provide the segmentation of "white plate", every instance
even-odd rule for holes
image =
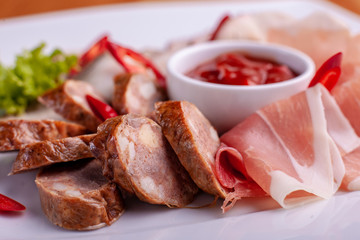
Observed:
[[[220,200],[215,208],[189,209],[174,209],[142,203],[136,200],[128,201],[126,213],[112,226],[89,232],[66,231],[51,224],[42,213],[36,187],[34,183],[35,172],[12,176],[7,176],[16,153],[1,153],[0,158],[0,192],[21,201],[28,209],[22,214],[0,214],[0,239],[209,239],[350,239],[360,235],[360,192],[340,193],[328,201],[321,201],[290,210],[274,209],[276,205],[271,199],[248,199],[240,201],[229,213],[222,215],[220,208]],[[126,4],[92,8],[4,20],[0,20],[0,58],[2,63],[11,64],[15,55],[25,48],[32,48],[41,41],[45,41],[51,49],[56,46],[68,51],[81,51],[102,33],[109,33],[118,42],[137,49],[150,48],[162,48],[171,40],[193,36],[208,31],[225,12],[237,14],[249,12],[281,10],[296,17],[301,17],[318,10],[331,13],[346,22],[354,33],[360,30],[360,20],[357,16],[326,2],[289,1],[244,3],[228,2],[200,2],[196,3],[180,2],[148,4]],[[199,205],[212,201],[212,197],[202,193],[194,203]]]

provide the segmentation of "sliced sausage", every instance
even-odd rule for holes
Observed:
[[[96,159],[88,159],[80,161],[56,164],[41,170],[38,174],[35,181],[39,191],[42,209],[47,218],[54,224],[66,229],[75,230],[91,230],[100,228],[107,225],[110,225],[120,217],[124,211],[124,206],[122,198],[116,184],[109,182],[102,174],[100,161]]]
[[[15,174],[60,162],[64,162],[73,161],[81,159],[89,158],[94,157],[90,150],[89,145],[90,140],[94,138],[95,134],[91,134],[89,135],[83,135],[75,137],[71,137],[54,140],[47,140],[34,143],[30,144],[23,148],[21,148],[13,164],[12,170],[9,175]]]
[[[139,114],[144,116],[148,116],[154,109],[155,102],[165,100],[165,95],[164,91],[160,88],[152,78],[145,74],[138,73],[134,74],[125,73],[118,75],[114,78],[114,92],[112,104],[115,110],[120,114],[125,114],[130,113]]]
[[[223,198],[226,196],[226,192],[221,186],[217,180],[214,173],[214,156],[220,144],[219,138],[217,133],[210,123],[198,109],[195,105],[185,101],[168,101],[164,102],[160,102],[156,104],[155,116],[157,121],[160,125],[165,136],[175,151],[180,161],[199,188],[208,193],[219,196]]]
[[[38,98],[39,102],[52,109],[66,119],[75,122],[84,126],[91,132],[96,132],[96,128],[101,122],[101,120],[97,118],[91,110],[86,100],[85,96],[88,94],[101,100],[103,99],[99,96],[91,85],[83,81],[67,80],[63,84],[56,88],[48,91]]]
[[[186,171],[179,162],[176,155],[161,132],[161,127],[151,119],[137,115],[128,114],[115,118],[109,119],[99,126],[97,136],[90,142],[90,147],[94,155],[103,160],[103,174],[127,191],[136,195],[140,200],[154,204],[162,204],[171,207],[182,207],[192,202],[198,189]]]
[[[40,141],[53,139],[57,139],[85,134],[86,130],[83,126],[76,124],[66,122],[62,121],[50,120],[29,120],[14,119],[10,120],[0,121],[0,151],[8,151],[17,150],[23,147],[28,144]]]

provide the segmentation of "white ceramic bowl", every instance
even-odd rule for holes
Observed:
[[[294,49],[278,45],[244,41],[217,41],[200,44],[185,48],[177,52],[169,59],[167,67],[168,73],[168,93],[171,100],[186,100],[196,105],[199,109],[210,121],[217,130],[222,133],[228,130],[262,107],[275,101],[288,97],[306,89],[315,72],[315,66],[311,58],[301,52]],[[241,86],[217,84],[200,81],[188,77],[184,74],[205,61],[212,59],[221,54],[232,51],[242,51],[251,56],[273,60],[276,62],[287,65],[298,74],[294,79],[272,84],[249,86]]]

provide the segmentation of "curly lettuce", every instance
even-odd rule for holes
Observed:
[[[43,94],[46,90],[54,88],[61,84],[66,78],[69,71],[77,62],[77,56],[73,55],[67,55],[58,49],[56,49],[49,54],[43,52],[45,46],[44,42],[30,51],[25,50],[22,54],[17,56],[15,64],[13,67],[5,67],[0,64],[0,115],[14,115],[23,113],[29,105],[36,101],[37,97]]]

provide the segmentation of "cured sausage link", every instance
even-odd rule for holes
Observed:
[[[103,172],[105,176],[125,190],[136,195],[141,200],[153,204],[159,204],[166,205],[170,207],[182,207],[192,202],[198,189],[186,171],[181,165],[171,147],[162,133],[161,128],[157,123],[148,118],[131,114],[121,116],[109,119],[99,126],[97,136],[90,142],[90,147],[94,155],[103,160]]]
[[[39,102],[48,107],[53,109],[57,113],[66,119],[75,122],[84,126],[91,132],[96,132],[96,128],[102,122],[93,113],[87,103],[85,96],[88,94],[101,99],[91,85],[85,82],[81,81],[71,80],[66,80],[63,84],[56,88],[48,91],[38,98]]]
[[[155,107],[155,114],[157,121],[162,128],[163,133],[175,151],[181,163],[189,173],[191,177],[198,186],[201,189],[206,192],[223,198],[226,196],[226,192],[221,186],[217,180],[214,173],[214,156],[220,144],[217,133],[210,123],[196,107],[195,105],[185,101],[168,101],[157,103]]]
[[[130,113],[139,114],[144,116],[148,116],[154,109],[155,102],[164,100],[166,96],[164,92],[151,77],[145,74],[137,73],[135,74],[129,73],[117,75],[114,79],[114,91],[112,104],[115,110],[120,114],[125,114]]]
[[[69,230],[94,230],[111,224],[117,220],[124,212],[124,205],[119,191],[114,183],[110,183],[101,173],[101,162],[96,159],[88,159],[75,162],[63,163],[45,168],[38,173],[35,181],[39,191],[42,209],[47,218],[54,224]]]
[[[0,151],[9,151],[18,150],[28,144],[45,140],[57,139],[62,138],[75,136],[87,133],[86,130],[83,126],[76,124],[70,123],[62,121],[48,120],[28,120],[14,119],[10,120],[0,121]]]
[[[92,134],[90,135],[83,135],[75,137],[70,137],[61,139],[53,140],[48,140],[34,143],[30,144],[23,148],[21,148],[13,164],[12,169],[10,175],[15,174],[60,162],[65,162],[88,158],[94,157],[90,150],[89,145],[90,140],[96,135]]]

